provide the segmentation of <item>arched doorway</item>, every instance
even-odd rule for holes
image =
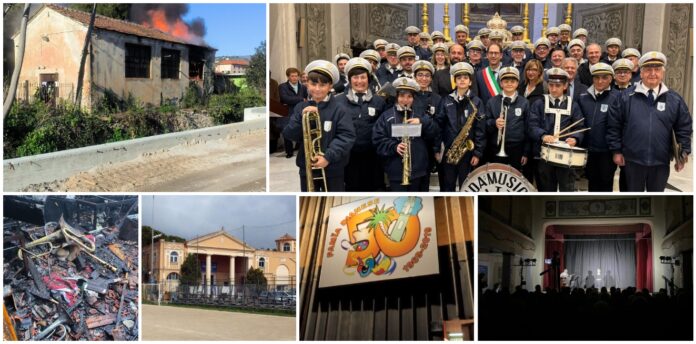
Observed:
[[[287,286],[290,284],[289,277],[289,269],[284,265],[279,265],[276,269],[275,273],[276,285],[276,289],[279,290],[284,290],[289,287]]]

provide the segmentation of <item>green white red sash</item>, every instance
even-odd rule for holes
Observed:
[[[501,93],[501,88],[498,83],[494,73],[489,65],[483,71],[483,77],[485,85],[492,97],[496,96]]]

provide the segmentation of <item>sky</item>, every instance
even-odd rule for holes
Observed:
[[[190,3],[189,11],[183,18],[188,22],[198,17],[204,19],[207,31],[204,38],[207,43],[218,50],[216,56],[234,55],[241,56],[254,54],[255,50],[266,37],[266,4],[196,4]]]
[[[296,238],[296,202],[294,196],[248,195],[238,196],[218,196],[196,195],[180,196],[142,195],[142,223],[170,235],[174,235],[189,239],[220,230],[223,225],[226,231],[241,240],[245,239],[248,245],[258,249],[265,248],[275,249],[275,240],[286,233]],[[243,224],[245,227],[244,234],[241,228]],[[154,198],[154,213],[153,210],[153,196]]]

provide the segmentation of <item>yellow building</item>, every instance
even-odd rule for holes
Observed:
[[[194,238],[184,243],[174,242],[168,242],[162,239],[154,243],[155,250],[152,256],[149,245],[143,248],[143,258],[146,272],[152,271],[157,282],[167,281],[170,286],[178,285],[181,267],[187,255],[192,254],[197,255],[201,268],[201,280],[203,284],[223,286],[243,284],[247,272],[251,267],[263,270],[269,286],[275,286],[276,290],[294,289],[296,274],[296,239],[288,234],[284,235],[276,240],[276,247],[272,250],[257,249],[245,244],[240,240],[228,233],[224,229]]]

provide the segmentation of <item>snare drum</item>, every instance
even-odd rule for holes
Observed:
[[[557,142],[555,143],[543,143],[541,149],[541,158],[551,165],[568,168],[580,168],[585,166],[587,161],[587,150],[582,148],[574,147],[569,146],[566,142]]]

